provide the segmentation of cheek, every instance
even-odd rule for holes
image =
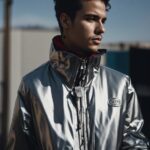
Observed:
[[[93,25],[90,24],[86,24],[86,26],[85,24],[81,30],[81,33],[82,31],[84,35],[90,38],[93,34],[94,32]]]
[[[71,36],[75,35],[73,36],[75,37],[73,37],[76,42],[81,44],[84,45],[86,44],[86,46],[88,42],[89,44],[89,41],[93,35],[94,31],[93,30],[93,25],[90,24],[86,22],[81,22],[75,25],[77,26],[74,26],[73,31]]]

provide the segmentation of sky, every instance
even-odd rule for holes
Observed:
[[[134,42],[139,41],[150,42],[150,0],[110,0],[112,8],[111,9],[108,13],[108,17],[107,21],[105,25],[106,31],[103,41],[106,42]],[[55,18],[55,16],[53,0],[13,0],[11,22],[12,27],[24,25],[22,26],[31,25],[39,25],[47,27],[52,27],[57,26],[57,22]],[[3,25],[3,1],[5,0],[0,0],[0,27],[4,26]]]

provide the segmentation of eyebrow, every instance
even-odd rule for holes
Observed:
[[[89,17],[92,16],[97,20],[99,20],[101,17],[99,15],[91,13],[87,14],[85,14],[85,17]],[[102,17],[102,20],[105,21],[107,20],[107,17]]]

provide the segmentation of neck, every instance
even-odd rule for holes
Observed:
[[[81,50],[81,49],[70,46],[70,45],[65,38],[62,38],[62,43],[64,44],[65,50],[74,54],[78,56],[79,57],[85,59],[83,58],[87,58],[93,55],[94,54],[96,54],[96,52],[91,52],[90,50],[84,49]]]

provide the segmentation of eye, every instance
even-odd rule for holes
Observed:
[[[105,24],[107,19],[105,17],[103,20],[102,18],[102,23]]]
[[[95,15],[89,15],[85,16],[85,19],[88,21],[95,21],[99,20],[99,17]]]

